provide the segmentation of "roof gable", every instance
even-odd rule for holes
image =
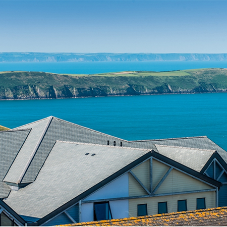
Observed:
[[[18,213],[22,215],[41,218],[75,198],[111,176],[127,166],[131,163],[149,153],[148,150],[105,146],[90,144],[86,144],[63,142],[57,142],[47,159],[38,176],[35,182],[17,191],[12,191],[6,201],[6,203],[14,209]],[[87,156],[86,153],[90,153]]]
[[[184,147],[174,146],[160,145],[156,144],[157,152],[163,155],[180,163],[186,166],[199,172],[200,172],[203,167],[204,166],[215,151],[216,150],[209,150],[194,148]]]
[[[174,167],[175,169],[185,173],[193,177],[201,180],[208,184],[213,186],[220,187],[221,185],[221,183],[196,171],[182,164],[159,153],[154,151],[152,151],[152,156],[156,158],[160,161],[164,163]]]
[[[203,167],[200,172],[202,173],[206,173],[205,172],[211,164],[215,158],[219,163],[220,163],[223,168],[227,171],[227,164],[223,158],[222,154],[221,156],[220,153],[216,151],[213,155],[212,153],[212,155]]]

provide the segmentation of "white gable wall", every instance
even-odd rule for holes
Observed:
[[[93,203],[84,203],[86,204],[82,204],[81,209],[81,222],[89,222],[93,221],[93,211],[94,213],[93,208]]]
[[[111,182],[95,192],[82,201],[81,212],[81,222],[86,222],[93,221],[94,212],[93,208],[94,204],[93,202],[89,203],[83,203],[83,201],[95,200],[106,199],[114,198],[127,197],[129,196],[129,184],[128,173],[126,173]],[[128,212],[129,209],[128,200],[118,200],[114,201],[110,201],[110,208],[112,213],[112,217],[115,219],[129,217]]]
[[[109,202],[112,216],[113,219],[116,219],[129,217],[129,212],[128,214],[129,208],[129,201],[127,200],[118,200],[114,201],[111,201]],[[81,222],[87,222],[94,221],[94,203],[86,203],[81,205]]]
[[[117,219],[129,217],[129,201],[127,200],[120,200],[116,201],[110,201],[110,206],[112,214],[112,218],[115,219]]]
[[[128,197],[129,195],[129,191],[128,174],[126,173],[114,180],[100,189],[89,196],[85,199],[83,201],[93,200],[104,199],[115,198],[124,197]],[[104,169],[103,171],[105,171]]]

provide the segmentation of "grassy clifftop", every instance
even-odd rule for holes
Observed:
[[[73,75],[68,75],[39,72],[0,72],[0,99],[22,99],[45,98],[59,98],[82,97],[107,96],[118,95],[129,95],[152,94],[179,93],[191,93],[214,92],[227,92],[227,69],[200,69],[198,70],[186,70],[180,71],[158,72],[141,71],[133,72],[126,72],[110,73],[86,75],[75,74]]]
[[[5,131],[10,129],[0,125],[0,131]]]

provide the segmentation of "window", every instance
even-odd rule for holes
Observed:
[[[200,209],[206,209],[205,198],[197,198],[197,207],[195,208]]]
[[[109,145],[109,140],[107,140],[107,145]]]
[[[122,142],[120,142],[120,146],[122,147]]]
[[[0,226],[14,226],[14,222],[6,215],[2,212],[0,216]]]
[[[94,221],[107,220],[112,219],[112,218],[109,202],[101,202],[99,203],[94,203]]]
[[[137,207],[137,216],[143,216],[147,215],[147,204],[138,204]]]
[[[168,212],[167,209],[167,202],[159,202],[158,205],[158,214],[167,213]]]
[[[114,140],[113,145],[116,146],[116,141],[115,142]]]
[[[187,211],[187,200],[178,200],[178,212],[183,211]]]

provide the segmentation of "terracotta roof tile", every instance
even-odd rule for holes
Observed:
[[[220,207],[218,208],[214,208],[208,209],[183,212],[179,212],[163,214],[158,214],[149,216],[135,217],[119,219],[115,219],[102,221],[98,221],[78,223],[67,225],[64,226],[220,226],[227,225],[227,207]]]

